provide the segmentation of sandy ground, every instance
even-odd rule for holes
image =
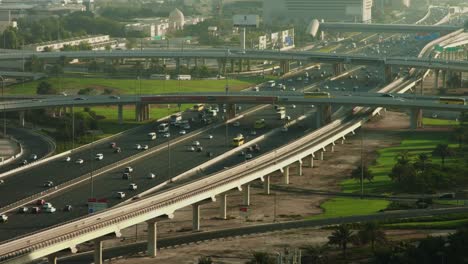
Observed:
[[[253,250],[260,250],[272,252],[283,250],[287,246],[294,248],[325,243],[329,234],[329,230],[305,229],[294,231],[279,232],[248,237],[208,242],[195,245],[161,249],[157,258],[150,258],[143,256],[134,256],[112,261],[112,263],[178,263],[196,263],[199,256],[211,256],[218,263],[245,263]],[[274,195],[264,195],[261,188],[251,188],[251,203],[248,219],[238,211],[242,204],[242,193],[236,190],[228,193],[228,220],[219,220],[219,207],[217,202],[206,204],[201,207],[201,230],[212,230],[244,225],[274,222],[276,209],[276,220],[283,221],[312,215],[321,214],[319,205],[328,198],[320,196],[311,196],[282,192],[278,192]],[[303,176],[295,176],[295,168],[291,169],[290,185],[304,188],[328,190],[334,191],[339,190],[338,182],[347,177],[360,161],[361,137],[357,135],[348,138],[343,145],[337,144],[333,153],[329,149],[325,154],[325,161],[314,161],[315,168],[303,168]],[[399,140],[395,132],[407,129],[409,125],[408,117],[403,113],[387,112],[368,123],[365,129],[363,140],[365,146],[364,155],[367,161],[375,160],[377,148],[398,144]],[[174,219],[158,223],[158,237],[166,237],[191,232],[191,207],[186,207],[176,212]],[[141,224],[136,227],[123,230],[124,242],[135,242],[135,232],[143,239],[146,235],[146,224]],[[277,172],[272,179],[272,184],[282,184],[282,176]],[[105,246],[121,244],[116,241],[106,241]],[[403,236],[402,231],[395,231],[391,235],[396,237]],[[405,236],[411,235],[405,232]]]

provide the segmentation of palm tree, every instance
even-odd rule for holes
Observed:
[[[370,243],[371,243],[372,252],[373,251],[375,251],[375,244],[377,243],[382,244],[386,242],[387,240],[385,232],[381,230],[376,222],[366,222],[362,227],[362,228],[358,233],[359,241],[365,244]]]
[[[455,128],[454,132],[454,136],[455,138],[458,142],[458,146],[461,150],[464,141],[467,139],[467,132],[468,132],[465,126],[459,126]]]
[[[211,258],[212,257],[202,256],[204,257],[200,257],[198,260],[198,264],[212,264],[213,262]]]
[[[275,259],[270,256],[267,252],[266,252],[257,251],[252,253],[252,259],[246,263],[250,264],[273,264],[275,263]]]
[[[307,255],[309,257],[311,262],[315,264],[322,264],[329,263],[328,258],[326,254],[328,247],[329,246],[326,245],[322,246],[312,246],[308,247],[305,249],[306,253],[306,257]]]
[[[361,168],[363,167],[359,166],[351,172],[351,178],[355,179],[356,180],[361,181],[361,176],[363,176],[362,178],[367,180],[370,182],[372,181],[374,176],[368,168],[368,167],[364,165],[363,170]]]
[[[420,153],[416,162],[415,161],[415,166],[422,171],[425,171],[429,162],[430,162],[430,158],[428,154],[426,153]]]
[[[346,252],[348,243],[352,241],[353,237],[353,234],[348,225],[342,224],[337,227],[337,229],[327,238],[329,239],[328,244],[335,245],[339,246],[342,250],[344,258],[346,258]]]
[[[410,154],[408,150],[404,150],[400,152],[395,156],[395,160],[396,160],[398,164],[405,165],[409,163],[410,161]]]
[[[454,154],[453,150],[449,148],[447,144],[438,144],[431,154],[434,156],[438,156],[440,157],[442,162],[442,166],[446,165],[445,164],[445,158],[451,156],[455,155]]]

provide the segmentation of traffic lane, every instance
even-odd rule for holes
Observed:
[[[88,210],[86,205],[87,199],[93,196],[99,199],[103,198],[108,199],[109,205],[112,206],[123,201],[115,197],[116,193],[120,191],[125,192],[128,198],[163,182],[200,164],[209,160],[206,154],[207,149],[217,155],[231,149],[230,145],[233,137],[241,133],[252,139],[266,133],[271,128],[283,126],[285,121],[277,119],[276,111],[270,106],[253,115],[249,115],[241,119],[239,128],[232,125],[228,125],[228,135],[226,139],[226,130],[224,126],[206,132],[192,140],[171,146],[170,150],[171,154],[169,158],[169,150],[166,149],[148,158],[142,159],[130,165],[136,169],[132,174],[132,180],[122,180],[122,167],[98,177],[89,180],[79,186],[48,200],[57,208],[57,212],[51,215],[45,213],[35,214],[12,214],[7,224],[0,226],[0,241],[43,228],[55,225],[87,214]],[[260,118],[264,118],[267,122],[269,128],[257,129],[257,135],[248,135],[253,129],[254,122]],[[203,152],[191,152],[186,149],[195,140],[199,141],[204,148]],[[302,114],[304,110],[300,107],[287,109],[289,115],[295,118]],[[135,183],[139,186],[135,192],[128,189],[130,183]],[[62,209],[70,203],[73,207],[72,212],[66,212]],[[156,179],[150,179],[146,176],[151,172],[156,174]],[[213,134],[213,139],[206,139],[208,134]],[[36,229],[32,223],[38,223]],[[229,146],[225,147],[227,142]]]
[[[43,157],[50,153],[52,147],[50,143],[41,136],[34,132],[19,128],[11,128],[7,127],[7,135],[11,135],[21,143],[23,149],[23,153],[21,156],[9,163],[4,166],[0,167],[0,173],[2,173],[18,167],[18,163],[25,159],[30,159],[30,154],[36,154],[38,159]]]
[[[157,123],[153,123],[132,131],[117,138],[106,140],[101,143],[95,144],[91,147],[77,152],[70,155],[72,161],[66,162],[62,159],[55,160],[39,165],[38,166],[12,175],[5,178],[5,183],[0,186],[0,191],[3,197],[0,202],[0,206],[4,206],[45,190],[44,183],[52,180],[55,186],[90,172],[94,169],[111,164],[130,156],[136,154],[141,151],[135,149],[135,144],[146,144],[150,148],[165,143],[168,139],[162,138],[152,141],[148,139],[147,133],[157,131]],[[114,141],[122,148],[122,153],[114,153],[114,149],[110,148],[109,142]],[[186,120],[198,114],[193,112],[185,112],[183,115]],[[104,154],[104,159],[99,161],[94,160],[96,153],[100,153]],[[200,123],[196,122],[188,132],[203,127]],[[78,164],[74,162],[78,159],[84,159],[84,164]]]

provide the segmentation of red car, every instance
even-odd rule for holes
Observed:
[[[44,205],[45,204],[45,200],[44,199],[40,199],[36,201],[36,205]]]

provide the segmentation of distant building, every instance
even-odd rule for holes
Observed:
[[[129,24],[125,25],[125,30],[126,32],[135,31],[142,32],[142,34],[146,37],[153,37],[156,35],[155,31],[155,25],[153,24],[135,23],[131,24]]]
[[[118,42],[110,39],[109,35],[93,35],[91,36],[87,36],[79,37],[68,39],[58,41],[54,41],[25,45],[23,49],[41,52],[48,48],[53,51],[62,49],[65,45],[76,46],[83,42],[90,44],[94,50],[104,49],[107,45],[114,47]]]
[[[278,21],[302,21],[306,22],[315,19],[323,19],[326,21],[339,21],[362,22],[367,22],[371,20],[372,16],[371,12],[373,0],[263,0],[263,21],[268,24],[271,24]]]
[[[185,24],[185,19],[184,15],[180,10],[176,8],[169,14],[169,30],[174,31],[183,29]]]

